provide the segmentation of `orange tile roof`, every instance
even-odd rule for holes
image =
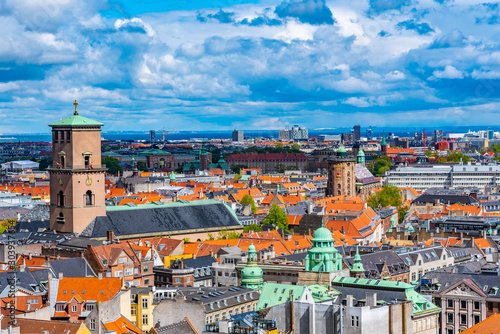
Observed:
[[[95,277],[63,277],[59,282],[57,296],[57,301],[69,302],[72,298],[76,298],[78,300],[90,300],[102,302],[110,300],[120,292],[123,284],[122,279],[113,277],[100,279]]]
[[[120,316],[118,319],[111,321],[107,322],[103,322],[103,324],[108,331],[113,331],[117,334],[133,334],[137,333],[138,334],[142,334],[143,332],[132,323],[124,317]]]
[[[288,225],[293,225],[298,226],[300,221],[301,220],[303,216],[293,215],[287,215],[288,221]]]
[[[500,313],[495,313],[484,320],[480,322],[469,328],[462,331],[461,334],[489,334],[498,333],[500,326]]]

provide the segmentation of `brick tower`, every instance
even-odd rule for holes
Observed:
[[[344,147],[340,147],[338,150],[336,155],[332,156],[328,159],[328,195],[333,196],[356,196],[355,185],[356,180],[355,175],[355,161],[354,157],[347,155],[347,152]]]
[[[78,104],[75,99],[75,111],[73,115],[48,125],[52,128],[53,158],[53,166],[48,169],[50,176],[50,228],[58,232],[79,233],[97,216],[106,215],[105,200],[105,177],[106,167],[101,165],[101,128],[103,124],[79,115],[77,109]]]

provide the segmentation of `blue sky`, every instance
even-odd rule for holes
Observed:
[[[500,97],[500,6],[493,1],[481,3],[470,0],[338,0],[230,1],[226,0],[102,1],[50,0],[0,0],[0,133],[19,132],[48,132],[47,124],[72,114],[74,99],[78,99],[80,114],[105,122],[105,130],[144,130],[166,128],[183,130],[276,129],[289,125],[298,124],[312,128],[333,128],[357,124],[382,126],[499,125]]]

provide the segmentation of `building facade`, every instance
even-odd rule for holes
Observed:
[[[340,147],[338,150],[336,155],[329,158],[328,161],[328,195],[333,196],[355,196],[356,192],[355,183],[356,185],[355,165],[355,161],[354,157],[348,155],[344,147]]]

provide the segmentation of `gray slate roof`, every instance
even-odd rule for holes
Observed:
[[[241,227],[241,225],[232,210],[222,203],[215,201],[211,203],[206,203],[209,201],[199,201],[204,203],[197,204],[191,203],[184,205],[169,205],[154,207],[149,205],[145,208],[138,207],[133,209],[129,208],[108,210],[105,216],[99,216],[79,235],[82,236],[96,238],[106,237],[107,231],[114,231],[116,236],[143,234],[155,235],[178,231],[215,228]]]
[[[156,332],[159,334],[195,334],[197,333],[186,319],[185,319],[180,322],[166,326],[155,328]]]
[[[79,258],[71,258],[59,260],[50,261],[49,263],[55,275],[58,276],[62,272],[64,277],[97,277],[93,271],[84,258],[77,257]]]

